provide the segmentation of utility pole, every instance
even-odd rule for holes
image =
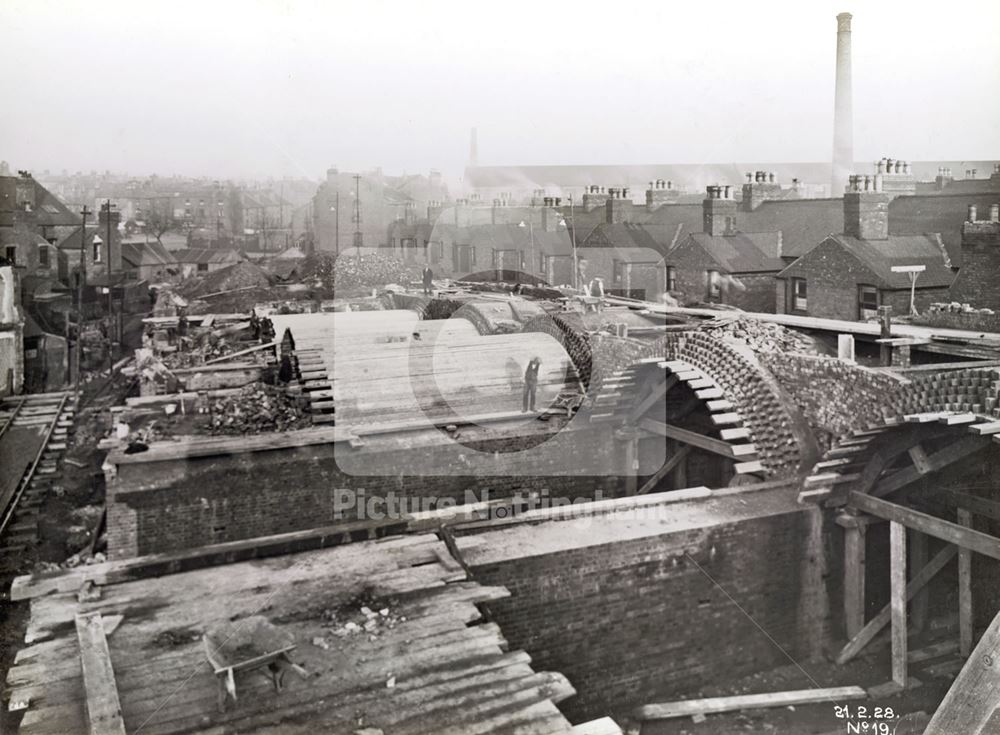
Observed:
[[[108,276],[108,329],[109,379],[112,373],[114,358],[113,347],[116,334],[113,305],[112,272],[112,258],[111,254],[112,246],[112,221],[111,214],[112,204],[108,198],[105,205],[106,211],[106,229],[107,239],[106,268]]]
[[[361,176],[355,173],[354,177],[356,188],[355,194],[354,211],[355,232],[354,233],[354,245],[356,253],[359,266],[361,262],[361,249],[363,242],[363,238],[361,230],[361,211],[360,188],[360,182]]]
[[[77,323],[75,349],[74,378],[74,391],[79,395],[82,351],[83,298],[84,287],[86,272],[85,252],[86,230],[87,217],[90,213],[85,204],[81,212],[82,216],[80,256],[80,261],[77,276],[77,300],[76,319]]]
[[[335,196],[335,230],[336,228],[335,237],[335,261],[339,256],[339,216],[340,212],[339,193],[339,187]]]
[[[571,238],[573,271],[573,284],[574,290],[579,290],[579,284],[578,261],[575,234],[575,219],[574,215],[575,209],[573,202],[573,196],[569,193]]]

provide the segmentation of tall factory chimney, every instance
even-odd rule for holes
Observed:
[[[476,127],[471,128],[470,141],[469,164],[470,167],[478,166],[478,152],[477,131]]]
[[[844,194],[850,173],[853,168],[853,125],[851,69],[851,26],[852,14],[842,13],[837,16],[838,29],[837,34],[836,77],[833,156],[831,191],[831,197],[839,197]]]

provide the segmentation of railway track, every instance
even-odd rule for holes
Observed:
[[[29,546],[37,542],[39,509],[58,472],[60,462],[67,447],[67,440],[73,426],[74,409],[72,392],[61,392],[15,397],[0,401],[0,515],[0,574],[17,573]]]

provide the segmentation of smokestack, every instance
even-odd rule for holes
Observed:
[[[470,143],[469,166],[474,167],[478,166],[478,152],[477,131],[477,127],[472,127],[470,135]]]
[[[837,16],[838,29],[837,36],[833,162],[831,186],[831,196],[836,197],[843,195],[853,163],[853,124],[851,68],[851,23],[852,17],[850,13],[842,13]]]

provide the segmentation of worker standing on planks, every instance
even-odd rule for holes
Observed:
[[[535,401],[538,378],[538,374],[540,363],[540,358],[536,356],[529,362],[524,375],[523,402],[522,412],[535,411]]]
[[[433,295],[432,287],[433,275],[432,269],[428,265],[422,270],[423,294],[426,295]]]

